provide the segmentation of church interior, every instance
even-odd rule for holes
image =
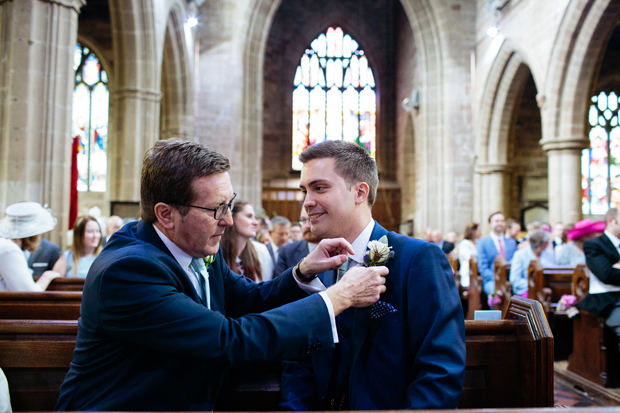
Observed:
[[[234,192],[269,219],[277,215],[298,221],[304,195],[299,191],[300,166],[297,156],[309,145],[338,138],[358,143],[376,158],[380,182],[372,217],[389,230],[424,239],[430,229],[454,233],[460,241],[469,222],[480,223],[483,237],[489,233],[489,216],[498,211],[525,227],[534,220],[552,226],[603,220],[608,209],[620,205],[620,0],[0,0],[0,218],[9,205],[28,200],[49,206],[59,225],[45,236],[66,250],[74,218],[97,208],[102,217],[139,218],[140,178],[144,154],[156,141],[174,137],[203,143],[229,157]],[[538,397],[531,407],[562,405],[589,406],[620,406],[620,381],[612,370],[620,367],[617,343],[596,317],[577,328],[563,313],[551,317],[550,294],[542,298],[543,308],[554,332],[556,360],[549,369],[527,378],[528,386],[551,389],[551,399]],[[595,342],[558,347],[559,340],[572,340],[575,330],[597,336]],[[579,345],[598,356],[579,360],[567,358]],[[575,296],[580,278],[571,271],[566,289]],[[526,314],[522,310],[508,310],[507,302],[503,314]],[[469,398],[493,397],[471,390]],[[466,334],[488,334],[473,328]]]

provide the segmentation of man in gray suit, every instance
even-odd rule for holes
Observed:
[[[279,250],[277,263],[275,269],[275,274],[279,275],[289,268],[294,266],[303,258],[316,248],[316,247],[321,240],[322,239],[311,233],[311,225],[306,210],[302,208],[302,211],[300,215],[300,220],[302,224],[302,231],[303,239],[283,246]]]

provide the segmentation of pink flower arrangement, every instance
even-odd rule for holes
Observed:
[[[575,296],[571,295],[563,295],[560,299],[557,306],[557,311],[566,311],[570,308],[572,308],[576,306],[577,299]]]
[[[497,290],[488,295],[487,304],[488,302],[489,307],[493,308],[493,307],[502,303],[503,299],[503,293],[501,290]]]

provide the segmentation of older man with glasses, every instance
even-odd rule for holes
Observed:
[[[229,164],[227,157],[197,143],[171,139],[157,142],[145,156],[141,181],[141,221],[127,224],[117,233],[92,265],[85,283],[76,347],[70,369],[64,381],[56,410],[143,411],[209,411],[213,409],[229,366],[255,366],[333,348],[338,339],[334,317],[351,306],[364,307],[374,304],[385,289],[386,267],[357,268],[350,271],[339,284],[326,290],[316,275],[328,269],[338,268],[354,250],[344,239],[324,240],[307,258],[272,281],[258,284],[232,272],[225,263],[219,244],[225,228],[233,225],[231,212],[235,197],[228,172]]]

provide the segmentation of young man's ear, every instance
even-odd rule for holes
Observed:
[[[355,186],[355,198],[356,204],[361,204],[367,201],[369,194],[370,189],[368,184],[365,182],[358,182]]]
[[[170,230],[174,228],[174,214],[178,213],[178,211],[170,205],[162,202],[156,204],[154,208],[154,212],[160,225],[166,229]]]

